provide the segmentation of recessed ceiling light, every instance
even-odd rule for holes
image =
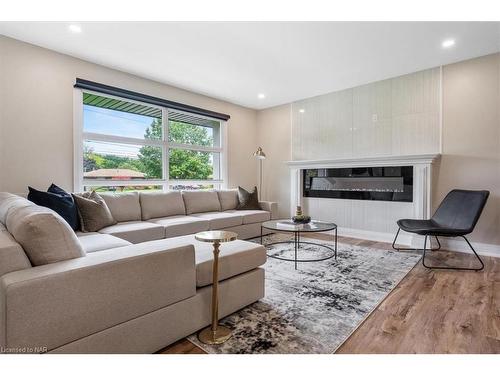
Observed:
[[[453,39],[447,39],[442,42],[442,47],[445,48],[449,48],[455,45],[455,40]]]
[[[299,109],[299,113],[305,113],[305,109]]]
[[[68,27],[71,32],[76,33],[81,33],[82,30],[80,26],[75,24],[70,24],[72,25],[68,25],[70,26]]]
[[[266,97],[265,94],[261,93],[260,93],[257,95],[258,99],[264,99]]]

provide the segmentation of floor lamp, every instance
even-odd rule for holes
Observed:
[[[252,155],[259,160],[259,196],[261,200],[262,198],[262,192],[263,172],[263,161],[266,157],[266,155],[263,151],[261,147],[258,147],[257,151]]]

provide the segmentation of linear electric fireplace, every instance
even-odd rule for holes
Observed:
[[[302,170],[303,176],[303,197],[312,197],[346,199],[413,202],[413,166],[387,166],[383,167],[338,168],[306,169]]]

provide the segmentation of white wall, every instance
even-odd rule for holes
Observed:
[[[312,160],[387,155],[402,155],[438,153],[440,149],[440,68],[435,68],[320,96],[292,103],[292,160]]]
[[[77,77],[143,93],[231,115],[228,125],[228,183],[230,187],[242,186],[250,188],[257,184],[257,164],[252,155],[257,146],[256,131],[257,111],[207,97],[91,63],[12,39],[0,36],[0,56],[4,63],[0,67],[0,81],[3,94],[0,130],[0,190],[25,194],[28,185],[45,190],[52,181],[69,190],[73,189],[73,86]]]
[[[443,156],[435,177],[434,202],[435,208],[450,189],[454,188],[491,190],[489,200],[475,230],[470,237],[473,241],[500,245],[500,80],[500,53],[448,65],[443,67]]]
[[[288,167],[284,164],[291,159],[291,138],[290,105],[284,105],[257,112],[257,133],[259,144],[263,149],[267,157],[263,164],[263,187],[262,195],[263,199],[278,202],[279,217],[288,217],[290,210],[290,195],[289,172]]]

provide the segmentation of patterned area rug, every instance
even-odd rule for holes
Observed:
[[[286,261],[269,258],[265,266],[266,274],[266,293],[265,298],[225,318],[220,322],[233,329],[233,337],[220,346],[211,346],[203,344],[197,340],[196,335],[191,335],[188,339],[209,353],[240,354],[246,353],[277,354],[308,353],[333,353],[352,333],[414,266],[421,258],[420,254],[413,252],[398,252],[350,245],[339,242],[337,262],[334,258],[322,262],[308,263],[298,263],[298,270],[294,270],[294,263]],[[281,244],[268,247],[268,254],[278,255],[285,258],[293,258],[293,244]],[[327,256],[324,249],[313,244],[304,244],[298,254],[304,258],[315,256]],[[281,241],[291,239],[285,234],[275,234],[264,239],[266,243]],[[307,239],[310,242],[331,245],[331,242]]]

